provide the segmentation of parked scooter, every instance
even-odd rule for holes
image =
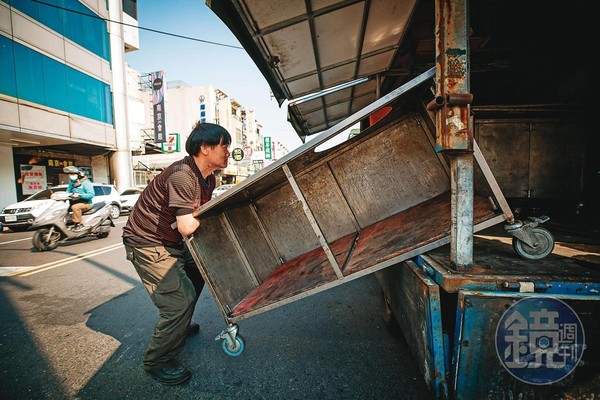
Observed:
[[[74,225],[71,217],[69,200],[71,195],[65,192],[57,192],[52,194],[51,199],[55,200],[55,204],[51,206],[34,221],[33,227],[38,228],[34,234],[32,239],[33,245],[38,251],[48,251],[56,248],[58,244],[86,237],[94,236],[100,238],[106,238],[109,234],[111,227],[115,226],[111,218],[110,213],[111,207],[104,202],[95,203],[93,208],[82,215],[82,222],[83,228],[76,231],[71,229]]]

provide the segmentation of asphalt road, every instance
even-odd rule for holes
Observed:
[[[175,387],[162,386],[145,375],[141,367],[141,360],[158,315],[131,264],[126,261],[120,235],[127,216],[122,216],[108,238],[62,245],[52,252],[35,252],[31,245],[31,232],[14,233],[7,231],[0,233],[0,312],[0,399],[287,399],[418,399],[423,400],[432,398],[404,339],[392,335],[383,324],[380,291],[374,276],[370,275],[293,303],[241,321],[238,326],[247,346],[239,357],[227,356],[215,338],[226,325],[206,287],[197,306],[193,319],[201,325],[200,334],[189,339],[181,360],[194,374],[188,383]]]

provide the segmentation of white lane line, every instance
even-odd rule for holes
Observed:
[[[5,276],[9,274],[17,272],[28,271],[36,267],[26,266],[1,266],[0,269],[0,276]]]
[[[33,237],[28,237],[30,238],[18,239],[14,240],[5,242],[0,242],[0,245],[8,244],[22,241],[31,240],[32,238]]]
[[[2,245],[19,242],[22,241],[32,240],[32,236],[28,238],[18,239],[4,242],[0,242],[0,245]],[[116,226],[116,224],[124,224],[128,221],[126,220],[123,221],[120,221],[114,222]]]
[[[55,268],[66,265],[89,258],[108,252],[121,248],[123,246],[122,242],[114,245],[106,247],[64,259],[48,263],[35,267],[26,271],[19,271],[8,274],[3,276],[9,277],[16,276],[28,276],[32,275],[36,273],[43,272]]]

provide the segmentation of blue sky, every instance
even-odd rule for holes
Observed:
[[[147,31],[140,30],[140,49],[126,54],[126,62],[133,68],[141,72],[165,71],[167,81],[180,80],[192,86],[213,85],[246,107],[254,106],[257,120],[263,125],[263,135],[282,142],[290,151],[302,144],[295,131],[286,119],[287,106],[285,102],[280,109],[276,100],[270,97],[269,86],[261,73],[244,50],[213,45]],[[150,0],[139,0],[138,5],[138,26],[189,37],[241,47],[238,41],[221,20],[208,8],[203,0],[173,0],[166,2]]]

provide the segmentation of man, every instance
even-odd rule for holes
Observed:
[[[198,331],[198,325],[190,325],[195,305],[204,283],[189,251],[183,243],[183,236],[192,235],[200,225],[195,213],[199,207],[210,199],[215,186],[214,171],[224,169],[228,163],[231,136],[224,127],[209,123],[200,123],[195,126],[186,142],[187,157],[172,164],[149,182],[133,208],[123,231],[123,241],[128,259],[132,262],[151,299],[159,311],[159,319],[143,359],[143,367],[147,374],[161,383],[168,385],[182,384],[190,378],[191,372],[176,361],[184,346],[187,336]],[[171,226],[176,222],[176,230]]]
[[[87,211],[93,208],[93,197],[95,196],[93,185],[81,169],[73,166],[68,166],[63,168],[63,172],[69,174],[70,181],[66,192],[71,194],[70,200],[72,215],[72,220],[74,224],[71,229],[76,232],[81,230],[85,227],[82,224],[82,214]]]

